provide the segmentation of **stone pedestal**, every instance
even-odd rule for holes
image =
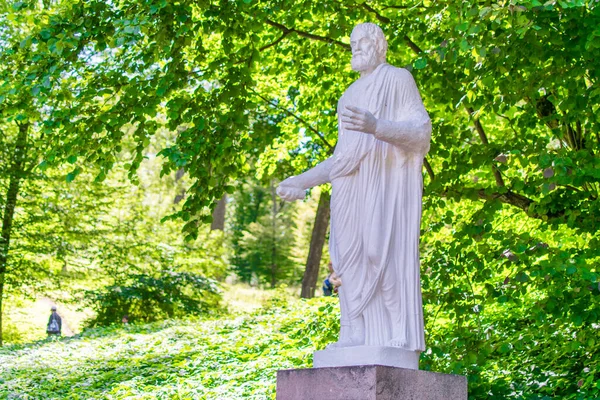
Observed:
[[[280,370],[277,374],[277,400],[421,400],[467,400],[467,379],[463,376],[442,374],[432,372],[376,365],[356,366],[287,370]]]

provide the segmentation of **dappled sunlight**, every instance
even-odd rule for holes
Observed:
[[[82,336],[12,349],[0,349],[0,397],[8,394],[38,396],[48,391],[59,397],[80,397],[87,398],[112,395],[125,399],[132,396],[181,398],[194,395],[209,398],[246,399],[249,395],[270,398],[274,395],[275,373],[277,369],[310,366],[312,351],[322,348],[337,332],[336,298],[288,303],[284,301],[265,309],[260,313],[232,318],[176,321],[143,325],[117,326],[88,330]]]

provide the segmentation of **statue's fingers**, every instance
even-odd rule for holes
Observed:
[[[352,112],[342,112],[342,114],[341,114],[343,118],[353,119],[358,117],[358,115],[356,113]]]
[[[287,192],[284,194],[286,195],[280,196],[283,200],[287,201],[291,201],[295,200],[294,196]]]
[[[279,197],[284,198],[285,198],[287,192],[284,188],[280,187],[279,186],[276,190],[276,193]]]
[[[281,192],[282,197],[290,197],[292,190],[288,187],[283,187],[280,192]]]
[[[344,124],[344,128],[347,130],[357,131],[361,131],[361,126],[354,124],[348,123],[350,124]]]
[[[343,119],[342,117],[342,122],[346,124],[355,124],[357,123],[357,119],[353,119],[344,117]]]
[[[289,195],[288,195],[286,200],[290,201],[299,200],[303,199],[307,193],[304,191],[305,190],[293,188],[295,189],[291,189]]]
[[[349,105],[344,106],[349,110],[353,112],[353,113],[360,114],[366,114],[367,111],[364,109],[357,107]]]

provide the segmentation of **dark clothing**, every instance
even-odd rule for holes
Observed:
[[[49,319],[47,327],[47,334],[52,335],[59,335],[61,334],[62,326],[62,320],[60,316],[58,315],[56,311],[53,311]]]
[[[324,296],[332,296],[334,289],[334,288],[329,279],[329,276],[324,280],[322,288]]]

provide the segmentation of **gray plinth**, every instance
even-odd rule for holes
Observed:
[[[277,400],[410,400],[467,400],[467,381],[465,376],[452,375],[409,369],[375,365],[357,366],[285,370],[277,371]]]

